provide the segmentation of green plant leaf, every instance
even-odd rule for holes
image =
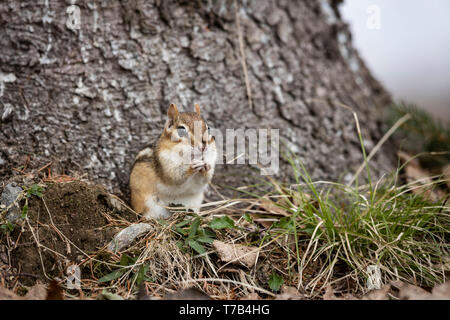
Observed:
[[[176,241],[176,246],[180,249],[182,249],[184,245],[183,241],[178,241],[177,243]]]
[[[279,221],[274,224],[274,228],[275,227],[287,230],[288,231],[294,231],[295,229],[295,225],[293,219],[293,217],[283,217],[279,219]]]
[[[253,220],[251,216],[247,213],[246,212],[243,216],[243,217],[247,222],[252,223],[253,223]]]
[[[177,224],[175,224],[175,227],[181,227],[185,226],[191,222],[191,220],[183,220],[183,221]]]
[[[189,246],[197,252],[197,253],[202,254],[206,252],[206,249],[200,244],[197,241],[193,240],[189,240],[188,242]]]
[[[23,219],[27,216],[28,210],[28,203],[27,203],[23,206],[21,216]]]
[[[33,184],[27,191],[27,196],[30,197],[32,195],[36,196],[40,198],[42,197],[43,192],[43,188],[40,186],[36,184]]]
[[[5,223],[0,226],[1,229],[6,233],[8,232],[12,232],[14,230],[14,226],[10,221],[6,221]]]
[[[98,280],[99,283],[108,282],[114,280],[118,278],[125,273],[126,269],[118,269],[104,276]]]
[[[196,237],[196,241],[204,243],[208,243],[211,244],[214,240],[214,239],[207,236],[201,236],[197,238]]]
[[[136,285],[140,286],[145,279],[146,273],[147,273],[149,269],[149,265],[141,265],[140,269],[139,269],[138,274],[137,272],[135,276],[136,278],[136,282],[135,280]]]
[[[312,235],[314,233],[315,227],[307,227],[302,230],[302,231],[308,234],[308,235]]]
[[[124,254],[121,255],[120,265],[123,266],[127,266],[131,263],[129,262],[133,259],[130,256],[124,253]]]
[[[279,291],[279,290],[284,282],[283,278],[279,275],[277,273],[273,272],[268,282],[270,289],[274,291]]]
[[[194,237],[197,233],[198,228],[201,222],[200,218],[195,218],[191,225],[189,229],[188,238],[189,239],[193,239]]]
[[[177,227],[175,230],[183,236],[187,236],[188,234],[184,229]]]
[[[223,217],[214,218],[209,224],[212,229],[216,229],[233,228],[235,227],[234,221],[230,218],[227,216],[221,216]]]
[[[201,235],[204,237],[212,238],[215,239],[216,237],[216,235],[214,231],[209,228],[202,228],[201,231]]]

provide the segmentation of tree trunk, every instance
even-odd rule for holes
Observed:
[[[42,0],[12,1],[0,2],[1,36],[0,83],[0,178],[6,178],[30,156],[28,167],[39,168],[53,159],[65,173],[87,173],[90,178],[106,186],[120,195],[126,194],[130,167],[138,150],[161,134],[169,104],[174,103],[183,109],[192,111],[194,103],[199,103],[210,126],[223,131],[228,128],[280,128],[280,138],[299,156],[315,179],[336,179],[354,171],[363,161],[353,114],[340,104],[348,105],[357,112],[366,146],[369,152],[382,136],[381,110],[390,100],[389,96],[372,76],[351,45],[351,36],[347,26],[340,18],[336,1],[278,1],[262,0],[238,1],[86,0],[70,1]],[[223,165],[216,168],[216,180],[225,174],[230,184],[241,185],[247,182],[242,173],[249,173],[249,167],[244,165]],[[391,158],[381,151],[374,157],[375,171],[392,166]],[[286,163],[281,162],[281,176],[290,174]],[[240,179],[227,174],[240,172]]]

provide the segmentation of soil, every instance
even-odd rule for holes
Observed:
[[[26,285],[32,285],[36,279],[47,280],[43,270],[43,266],[48,277],[64,279],[67,266],[75,263],[79,264],[87,258],[86,254],[90,255],[94,254],[107,245],[124,224],[138,220],[134,214],[116,210],[110,204],[108,200],[108,194],[102,186],[82,181],[73,181],[73,182],[48,185],[41,198],[34,196],[29,200],[29,209],[28,213],[29,225],[24,221],[21,227],[17,225],[8,237],[15,244],[10,252],[12,271],[16,273],[25,275],[20,282]],[[6,240],[6,235],[1,235],[0,244]],[[82,279],[88,275],[83,274],[86,270],[82,268]],[[39,251],[37,244],[37,240],[41,246]],[[110,223],[113,218],[115,223]]]

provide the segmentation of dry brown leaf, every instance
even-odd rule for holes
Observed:
[[[41,283],[37,282],[27,293],[24,298],[26,300],[45,300],[47,296],[47,290],[45,286]]]
[[[362,300],[389,300],[388,294],[391,289],[391,285],[387,284],[380,289],[371,291],[362,297]]]
[[[359,300],[359,299],[351,294],[347,293],[340,296],[339,297],[334,294],[334,292],[333,288],[329,285],[328,285],[325,293],[323,296],[323,300]]]
[[[406,300],[450,300],[450,280],[445,283],[440,285],[435,286],[431,293],[419,287],[401,282],[395,282],[395,286],[399,289],[399,299]]]
[[[304,300],[305,298],[303,294],[302,294],[294,287],[283,285],[281,288],[281,293],[277,295],[275,299],[278,300]]]
[[[325,292],[323,296],[323,300],[337,300],[337,298],[334,293],[334,289],[330,286],[332,285],[328,285],[326,288]]]
[[[23,298],[17,295],[10,290],[6,289],[7,288],[0,287],[0,300],[22,300]]]
[[[431,293],[417,286],[399,281],[395,281],[382,287],[381,289],[372,291],[363,296],[360,300],[389,300],[389,294],[392,288],[398,288],[398,293],[397,298],[401,300],[450,300],[450,281],[440,285],[435,286]],[[334,293],[333,287],[327,286],[325,294],[323,296],[323,300],[350,300],[359,299],[350,294],[345,294],[342,296],[337,297]]]
[[[291,214],[282,208],[277,205],[276,203],[271,200],[267,198],[261,198],[260,201],[260,207],[262,208],[268,212],[275,215],[288,216],[292,215]]]
[[[45,300],[47,296],[47,291],[46,286],[38,282],[31,288],[30,288],[26,295],[22,297],[7,289],[2,287],[0,287],[0,300]]]
[[[402,300],[420,300],[427,299],[431,294],[425,290],[419,287],[399,281],[396,282],[392,284],[399,289],[398,298]]]
[[[448,281],[444,283],[435,287],[432,291],[432,296],[437,299],[441,299],[450,300],[450,281]]]
[[[361,300],[351,294],[347,293],[346,293],[340,296],[336,296],[334,293],[334,289],[330,286],[332,285],[328,285],[326,289],[325,293],[323,296],[323,300]]]
[[[305,193],[300,193],[297,191],[291,191],[293,201],[294,205],[299,206],[304,200],[309,201],[310,201],[311,197],[309,194]]]
[[[235,264],[242,264],[249,268],[250,268],[256,264],[258,247],[248,247],[243,245],[237,244],[228,244],[218,240],[214,240],[212,245],[219,257],[223,262],[229,262]]]
[[[276,202],[275,203],[282,207],[287,207],[291,206],[291,202],[290,204],[289,199],[287,195],[285,196],[284,196],[277,198]]]
[[[253,293],[250,293],[239,300],[261,300],[260,296],[255,292],[251,292]]]
[[[411,187],[411,192],[417,195],[420,195],[429,200],[433,201],[437,201],[441,199],[445,196],[441,190],[436,188],[432,189],[430,187],[433,181],[430,177],[430,173],[422,167],[417,159],[413,159],[407,154],[403,152],[399,152],[399,158],[406,164],[404,168],[405,173],[407,182],[415,184]]]

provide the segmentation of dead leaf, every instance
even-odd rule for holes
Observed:
[[[23,299],[11,291],[5,288],[1,287],[0,288],[0,300],[21,300]]]
[[[330,286],[332,285],[328,285],[326,288],[325,292],[323,296],[323,300],[337,300],[337,298],[334,293],[334,289]]]
[[[432,291],[432,296],[437,299],[441,299],[450,300],[450,281],[448,281],[443,284],[436,286]]]
[[[260,296],[255,292],[251,292],[253,293],[250,293],[246,296],[245,296],[239,300],[261,300]]]
[[[2,287],[0,287],[0,300],[45,300],[47,293],[46,287],[42,284],[38,282],[31,288],[30,288],[26,295],[22,297],[7,289]]]
[[[24,297],[25,300],[45,300],[47,296],[47,291],[46,286],[39,282],[37,282],[27,293]]]
[[[333,287],[328,286],[323,296],[323,300],[390,300],[389,293],[393,295],[392,290],[394,288],[398,289],[398,293],[397,298],[401,300],[450,300],[450,281],[440,285],[435,286],[431,293],[417,286],[399,281],[394,281],[378,290],[374,290],[368,293],[359,299],[350,294],[345,294],[342,296],[337,297],[334,293]]]
[[[291,191],[291,194],[294,205],[298,206],[302,204],[302,203],[306,201],[307,202],[311,200],[311,195],[310,195],[306,193],[301,193],[297,191]]]
[[[368,293],[362,297],[362,300],[389,300],[388,294],[391,289],[391,285],[387,284],[388,285],[384,285],[381,289],[373,290]]]
[[[214,240],[212,245],[219,257],[223,262],[227,262],[235,264],[242,264],[249,268],[250,268],[256,264],[258,247],[248,247],[243,245],[237,244],[228,244],[218,240]]]
[[[272,214],[277,215],[286,216],[291,216],[291,214],[284,209],[280,207],[274,202],[271,200],[267,198],[261,198],[260,201],[260,207],[264,209],[266,211]]]
[[[399,291],[398,298],[402,300],[421,300],[428,299],[431,295],[432,294],[423,289],[419,287],[399,281],[396,281],[396,282],[392,284],[399,289]]]
[[[359,300],[359,299],[351,294],[347,293],[340,296],[339,297],[334,294],[334,290],[329,284],[326,289],[325,293],[323,296],[323,300]]]
[[[398,154],[401,161],[406,164],[404,168],[405,173],[407,182],[412,184],[411,188],[411,192],[417,195],[420,195],[429,200],[433,201],[437,201],[443,198],[446,195],[439,189],[435,188],[431,188],[433,181],[430,177],[430,173],[426,169],[422,168],[418,160],[417,159],[413,159],[407,154],[403,152],[399,152]]]
[[[419,287],[401,282],[395,282],[395,287],[399,288],[399,299],[406,300],[450,300],[450,281],[447,281],[446,283],[435,286],[431,293]]]
[[[277,295],[275,299],[278,300],[304,300],[305,298],[303,294],[302,294],[294,287],[283,285],[281,288],[281,293]]]

